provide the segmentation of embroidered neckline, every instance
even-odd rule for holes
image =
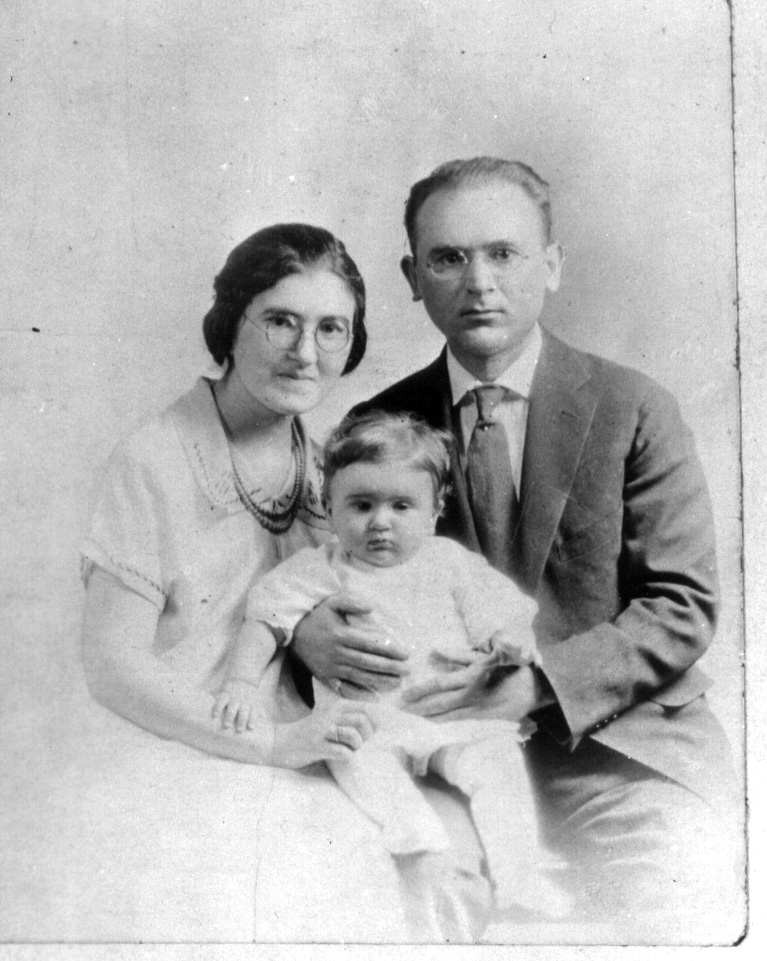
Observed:
[[[306,454],[303,442],[294,419],[291,423],[291,459],[295,476],[292,488],[288,496],[286,505],[281,508],[277,506],[281,501],[281,497],[267,499],[275,507],[267,508],[256,502],[248,492],[237,468],[233,451],[229,443],[229,451],[235,488],[241,501],[249,512],[253,515],[261,526],[272,533],[278,534],[285,533],[291,526],[299,508],[301,495],[303,490],[306,471]]]
[[[212,505],[224,508],[231,512],[248,509],[239,494],[224,428],[217,412],[213,391],[214,378],[201,375],[190,390],[176,401],[169,411],[199,486]],[[295,517],[313,527],[325,530],[329,527],[322,500],[322,468],[315,445],[307,436],[300,418],[294,418],[293,429],[301,446],[305,467],[303,483],[298,489]],[[276,500],[280,510],[284,509],[285,494],[281,493]],[[276,509],[259,502],[258,507],[269,510]]]

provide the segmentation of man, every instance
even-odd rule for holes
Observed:
[[[558,290],[563,262],[562,247],[552,238],[548,185],[526,165],[492,158],[446,163],[412,188],[405,217],[412,252],[400,265],[416,299],[448,341],[439,359],[360,406],[413,412],[454,434],[453,489],[437,530],[484,554],[540,603],[535,625],[543,666],[499,674],[481,662],[414,693],[413,709],[426,715],[534,717],[540,729],[527,746],[528,765],[537,788],[543,830],[550,846],[566,858],[573,891],[579,895],[578,919],[617,920],[620,937],[695,940],[718,906],[722,830],[716,816],[729,806],[727,745],[704,697],[711,682],[695,664],[712,639],[716,616],[717,585],[712,518],[706,487],[690,435],[670,394],[643,375],[567,346],[538,325],[547,293]],[[350,658],[316,667],[327,676],[364,684],[381,667],[380,650],[370,646],[377,663]],[[724,907],[713,936],[729,937]]]

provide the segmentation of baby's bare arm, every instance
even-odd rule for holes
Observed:
[[[156,656],[153,649],[159,615],[156,607],[100,568],[95,568],[88,582],[83,629],[83,658],[88,686],[94,698],[109,709],[160,737],[174,739],[209,753],[248,763],[273,763],[275,732],[273,723],[262,724],[242,738],[211,723],[211,713],[214,703],[214,695],[197,686]]]
[[[246,619],[241,628],[234,648],[229,659],[225,684],[231,681],[243,681],[251,685],[257,686],[276,651],[277,643],[271,628],[262,622]]]
[[[238,734],[247,729],[252,730],[260,714],[259,705],[259,685],[264,674],[275,653],[277,645],[275,637],[269,626],[256,620],[246,619],[241,628],[234,648],[230,656],[225,680],[216,698],[212,713],[214,720],[219,721],[224,729],[234,728]]]

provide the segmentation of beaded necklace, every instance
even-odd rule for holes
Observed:
[[[306,475],[306,452],[295,418],[291,422],[291,459],[295,467],[294,483],[285,508],[269,510],[256,503],[248,492],[235,464],[234,451],[231,444],[227,425],[221,410],[215,389],[210,388],[224,432],[232,470],[235,489],[242,504],[255,518],[262,527],[271,533],[282,534],[289,530],[297,513]]]
[[[306,453],[295,420],[291,423],[291,456],[295,466],[295,479],[285,507],[269,510],[256,503],[247,491],[236,466],[231,445],[229,449],[235,488],[240,499],[245,507],[265,529],[274,534],[283,534],[290,528],[297,513],[306,473]]]

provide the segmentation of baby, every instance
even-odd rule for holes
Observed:
[[[467,795],[500,909],[516,905],[555,916],[567,913],[567,900],[545,876],[547,858],[538,845],[535,809],[520,746],[536,726],[501,720],[462,720],[437,723],[403,711],[402,692],[438,673],[457,669],[481,655],[508,669],[538,661],[531,623],[537,606],[478,555],[434,533],[449,475],[448,438],[411,417],[376,412],[343,420],[325,446],[325,498],[337,542],[299,551],[260,580],[250,592],[246,616],[213,715],[239,730],[254,725],[258,715],[258,683],[277,646],[290,644],[295,625],[322,600],[343,590],[365,601],[380,629],[409,650],[409,674],[398,691],[380,695],[373,705],[364,704],[377,729],[363,744],[359,732],[336,732],[355,749],[342,761],[328,754],[327,764],[340,787],[381,829],[387,849],[397,858],[428,854],[433,865],[451,844],[441,821],[412,780],[432,770]],[[315,681],[315,712],[340,698],[336,692]]]

